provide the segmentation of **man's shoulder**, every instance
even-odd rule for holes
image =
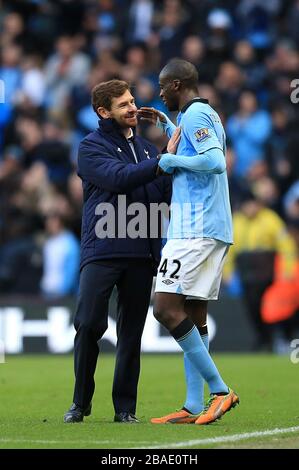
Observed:
[[[221,125],[223,128],[223,125],[220,117],[216,110],[207,103],[196,102],[190,106],[185,114],[184,119],[184,124],[190,126],[208,128],[217,126]]]
[[[200,102],[195,102],[191,104],[183,115],[183,120],[186,122],[191,123],[195,120],[203,119],[208,118],[213,111],[213,110],[209,104]]]
[[[186,114],[191,114],[200,112],[207,113],[211,112],[212,108],[208,102],[194,101],[187,109],[185,113]]]
[[[98,129],[96,129],[88,134],[82,139],[80,143],[86,143],[95,141],[95,142],[99,140],[100,138],[100,132],[99,134]]]
[[[95,145],[105,145],[110,143],[106,141],[108,140],[102,135],[98,129],[94,131],[85,136],[81,141],[79,146],[80,148],[85,147],[89,147]]]

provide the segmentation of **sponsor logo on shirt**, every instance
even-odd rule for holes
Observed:
[[[161,281],[167,285],[173,284],[175,282],[170,280],[171,279],[168,279]]]
[[[201,142],[205,140],[210,137],[210,136],[208,128],[204,128],[200,129],[195,132],[195,136],[198,142]]]

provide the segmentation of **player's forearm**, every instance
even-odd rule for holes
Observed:
[[[163,154],[159,162],[159,166],[165,171],[170,168],[181,168],[196,172],[223,173],[226,168],[225,159],[222,151],[218,148],[214,148],[207,151],[202,154],[191,156],[176,155],[168,153],[167,154]]]
[[[172,135],[176,128],[176,127],[168,117],[165,113],[161,113],[163,114],[165,119],[166,119],[166,122],[162,122],[159,118],[157,121],[157,122],[156,126],[162,130],[170,139]]]

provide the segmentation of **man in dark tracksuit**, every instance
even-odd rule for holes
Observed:
[[[157,177],[157,149],[134,132],[137,122],[137,109],[132,95],[125,81],[112,80],[96,86],[92,92],[92,101],[94,110],[100,118],[98,129],[87,136],[80,144],[78,160],[78,174],[83,181],[84,201],[82,220],[81,251],[81,270],[79,296],[74,323],[76,331],[74,355],[75,355],[75,387],[72,405],[63,420],[68,423],[79,422],[91,413],[91,402],[95,387],[94,376],[98,355],[98,342],[107,328],[108,304],[114,285],[118,289],[117,344],[116,361],[112,394],[115,411],[114,421],[129,423],[139,422],[135,416],[137,393],[137,387],[140,369],[140,351],[141,339],[149,304],[153,275],[159,262],[161,246],[161,238],[131,238],[117,225],[121,217],[127,225],[133,217],[127,215],[127,207],[132,203],[142,203],[148,210],[150,203],[170,202],[170,183],[166,176]],[[100,237],[99,230],[100,215],[107,216],[107,202],[115,212],[116,226],[105,239]],[[125,197],[125,205],[119,203],[119,195]]]

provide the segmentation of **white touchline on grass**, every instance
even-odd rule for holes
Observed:
[[[270,430],[252,432],[232,435],[226,436],[222,436],[211,438],[198,439],[186,441],[164,444],[162,442],[159,446],[141,447],[147,449],[157,449],[161,448],[165,449],[170,448],[182,448],[189,447],[197,445],[212,444],[231,442],[248,439],[256,437],[270,436],[287,433],[299,432],[299,425],[294,427],[286,428],[277,428]]]
[[[213,444],[238,441],[257,437],[270,436],[295,432],[299,432],[299,426],[284,428],[277,428],[270,430],[260,431],[224,436],[220,436],[212,438],[197,439],[193,440],[169,443],[161,443],[150,441],[140,441],[140,444],[158,444],[144,447],[134,447],[131,449],[151,449],[184,448],[198,445]],[[123,445],[136,443],[136,441],[129,441],[117,442],[114,440],[69,440],[64,441],[50,440],[46,440],[15,438],[0,438],[0,443],[21,443],[44,444],[80,444],[92,444],[96,445],[107,444],[116,444]],[[125,447],[117,447],[121,449]]]

